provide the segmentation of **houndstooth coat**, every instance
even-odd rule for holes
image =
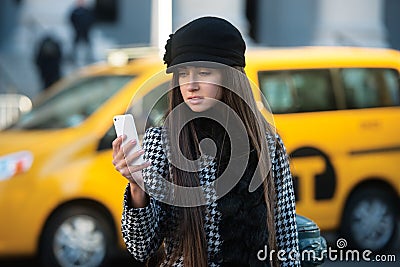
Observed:
[[[178,220],[173,207],[162,202],[163,194],[159,189],[164,187],[163,181],[159,177],[168,177],[170,170],[168,162],[169,151],[165,136],[165,131],[161,128],[150,128],[146,131],[143,141],[144,159],[151,162],[151,167],[145,168],[142,172],[146,187],[151,196],[149,206],[142,208],[131,208],[130,203],[129,184],[124,195],[122,222],[122,234],[127,248],[136,260],[143,262],[147,260],[156,252],[163,242],[167,258],[161,266],[165,266],[172,254],[172,250],[176,243],[173,236]],[[295,218],[295,200],[290,169],[287,156],[282,141],[278,135],[275,137],[267,135],[268,145],[272,166],[272,170],[275,181],[276,195],[275,224],[278,249],[285,251],[286,259],[289,253],[298,252],[298,239]],[[219,230],[222,215],[217,208],[215,191],[210,190],[205,192],[208,199],[207,210],[204,222],[207,243],[208,261],[209,266],[221,266],[223,259],[217,257],[224,241]],[[201,185],[206,187],[216,179],[216,164],[210,156],[203,159],[199,175]],[[301,266],[298,260],[281,261],[281,266]],[[183,267],[183,260],[181,256],[172,266]],[[256,266],[269,266],[268,258],[263,264]],[[276,148],[276,139],[280,144],[281,149]]]

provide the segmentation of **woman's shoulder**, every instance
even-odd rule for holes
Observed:
[[[267,138],[268,148],[270,151],[271,155],[273,155],[277,152],[282,151],[286,154],[286,149],[282,139],[278,132],[274,131],[275,132],[270,132],[268,131],[266,135]]]
[[[150,127],[145,130],[145,136],[152,135],[161,135],[163,131],[163,127]]]
[[[165,139],[167,135],[167,131],[165,127],[159,126],[161,127],[150,127],[146,129],[144,136],[144,138],[151,138],[153,137],[157,138],[161,138]]]
[[[144,134],[143,139],[143,143],[161,143],[163,139],[162,137],[164,136],[164,131],[162,127],[149,127],[151,128],[147,128]]]

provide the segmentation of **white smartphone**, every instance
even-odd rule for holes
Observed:
[[[118,137],[124,135],[126,136],[125,140],[123,141],[122,146],[133,140],[137,140],[137,143],[131,151],[129,151],[128,155],[125,156],[127,156],[141,149],[141,148],[133,116],[130,114],[126,114],[124,115],[117,115],[113,117],[113,121],[115,130]],[[132,162],[135,165],[139,165],[145,163],[144,158],[143,160],[143,155],[139,155],[141,156]]]

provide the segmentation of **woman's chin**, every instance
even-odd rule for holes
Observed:
[[[191,110],[192,111],[198,113],[203,112],[208,110],[210,108],[196,106],[192,107],[193,106],[189,106]]]

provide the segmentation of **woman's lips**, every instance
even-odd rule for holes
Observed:
[[[202,97],[196,96],[192,96],[194,97],[188,97],[188,101],[189,103],[194,105],[199,104],[203,101],[204,98]]]

